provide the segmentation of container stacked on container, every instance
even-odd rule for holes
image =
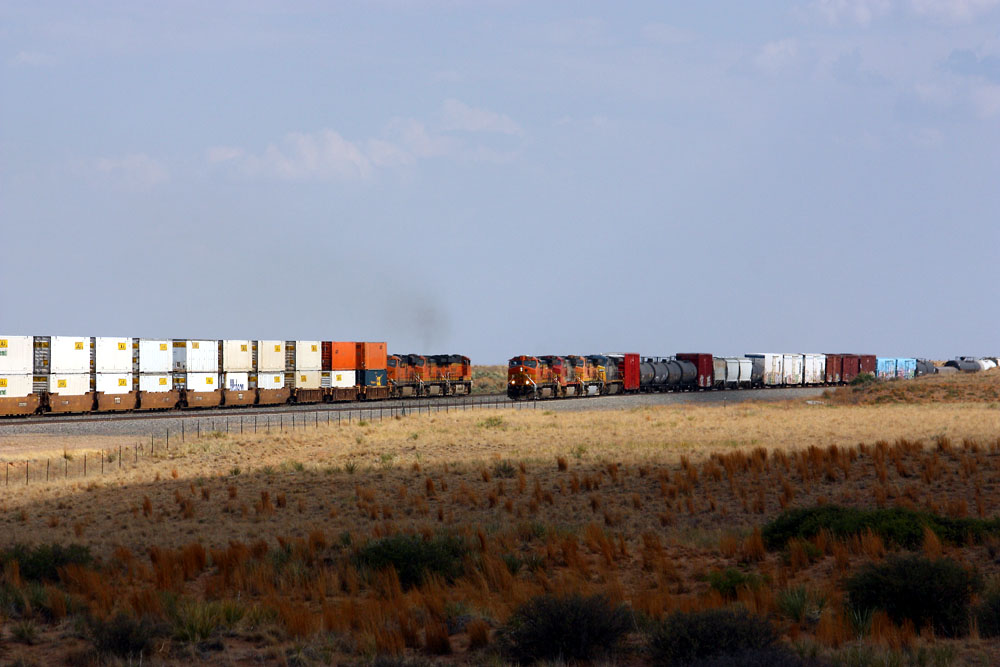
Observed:
[[[51,412],[88,412],[94,409],[93,370],[93,340],[89,337],[53,336],[51,337],[34,337],[35,390],[48,391],[48,405]]]
[[[134,383],[134,351],[131,337],[95,337],[94,342],[94,375],[98,411],[132,410],[137,406],[137,392]]]
[[[322,402],[324,392],[321,384],[322,362],[321,342],[309,340],[286,341],[286,383],[294,392],[296,402]]]
[[[279,340],[256,340],[253,345],[253,363],[254,373],[250,378],[251,386],[256,386],[258,404],[278,404],[287,402],[291,394],[291,389],[285,384],[286,354],[285,341]]]
[[[197,340],[175,339],[173,345],[174,384],[181,389],[182,403],[188,407],[210,407],[220,405],[222,398],[219,383],[219,341],[211,340]]]
[[[30,336],[0,336],[0,414],[31,414],[37,411],[41,404],[41,394],[33,392],[34,348],[34,338]]]
[[[173,361],[172,341],[168,339],[152,339],[141,338],[133,340],[133,373],[138,377],[138,408],[143,410],[158,409],[169,409],[177,406],[180,400],[180,387],[175,388],[172,377]]]
[[[375,399],[388,398],[389,392],[387,377],[387,347],[385,342],[357,342],[356,347],[356,366],[358,370],[358,384],[362,387],[361,391],[364,398],[369,399]]]
[[[252,344],[250,340],[221,340],[219,346],[219,363],[222,373],[222,402],[226,405],[250,405],[256,402],[256,391],[251,388],[250,375],[253,370],[253,357]]]
[[[322,384],[331,400],[338,401],[344,400],[349,401],[358,399],[358,382],[357,342],[325,341],[322,344]]]

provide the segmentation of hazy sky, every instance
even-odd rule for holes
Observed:
[[[240,2],[0,2],[0,331],[11,334],[388,340],[391,351],[463,352],[480,362],[499,362],[520,353],[838,351],[925,356],[1000,353],[1000,0],[832,0],[747,3],[424,1],[266,3]]]

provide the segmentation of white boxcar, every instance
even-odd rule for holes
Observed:
[[[69,374],[90,373],[92,369],[92,340],[88,337],[76,337],[52,336],[49,342],[49,368],[51,373]]]
[[[758,358],[763,360],[764,369],[763,374],[763,384],[770,386],[782,385],[783,381],[783,363],[784,355],[773,353],[752,353],[744,356],[750,359]]]
[[[138,369],[139,373],[166,374],[171,372],[173,365],[172,341],[165,339],[138,339]]]
[[[255,366],[257,371],[286,371],[286,359],[285,342],[278,340],[259,340],[255,342]]]
[[[725,384],[728,386],[738,386],[740,378],[740,360],[737,358],[725,358]]]
[[[322,387],[322,382],[321,371],[317,370],[301,370],[290,373],[286,373],[286,385],[293,388],[300,389],[318,389]]]
[[[59,394],[65,396],[79,396],[84,395],[92,391],[92,381],[90,373],[62,374],[58,374],[54,373],[48,376],[48,392],[54,394]]]
[[[193,373],[218,373],[219,365],[218,341],[208,340],[173,340],[173,367],[175,371]]]
[[[321,383],[323,388],[347,388],[356,386],[356,371],[336,370],[338,371],[322,371],[322,376]]]
[[[96,373],[130,373],[133,369],[133,347],[131,338],[105,337],[95,337],[94,342],[94,369]]]
[[[750,386],[752,383],[753,361],[751,359],[743,358],[739,358],[739,365],[740,370],[739,379],[739,384],[742,386]]]
[[[824,384],[826,377],[826,355],[822,354],[803,354],[803,380],[804,384]]]
[[[33,370],[34,339],[30,336],[0,336],[0,373],[11,374],[31,374]]]
[[[132,373],[101,373],[99,372],[95,374],[95,381],[96,391],[106,394],[127,394],[133,390],[133,377]]]
[[[283,389],[285,386],[285,374],[281,371],[275,371],[273,372],[260,372],[257,376],[257,385],[259,389]]]
[[[296,340],[286,342],[286,371],[320,371],[322,367],[321,341]]]
[[[804,359],[802,354],[785,354],[783,357],[783,379],[785,385],[800,385],[803,381]]]
[[[188,372],[185,379],[185,386],[188,392],[212,392],[219,390],[218,373]]]
[[[253,370],[253,354],[250,340],[222,340],[220,346],[220,367],[223,372],[241,372],[246,373]]]
[[[247,391],[250,387],[249,378],[249,374],[245,372],[228,372],[223,374],[223,388],[230,391]]]
[[[25,397],[33,393],[33,375],[29,374],[13,374],[9,375],[0,375],[0,398],[4,398]]]
[[[143,392],[158,393],[170,392],[173,388],[171,377],[168,373],[159,373],[155,374],[149,373],[139,375],[139,390]]]

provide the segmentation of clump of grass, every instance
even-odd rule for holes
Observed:
[[[562,597],[547,595],[536,597],[518,607],[508,621],[499,631],[498,638],[503,654],[517,662],[534,662],[542,660],[585,660],[599,654],[613,654],[624,637],[634,624],[625,607],[611,604],[604,596],[584,596],[576,594]]]
[[[868,564],[847,580],[846,587],[850,604],[855,610],[884,610],[895,623],[911,622],[918,629],[929,626],[936,632],[947,637],[964,636],[969,630],[969,609],[972,595],[983,587],[977,574],[962,567],[959,563],[947,558],[933,560],[917,555],[894,556],[883,563]]]
[[[514,478],[517,474],[517,469],[511,461],[506,459],[501,461],[497,461],[492,468],[492,476],[499,478]]]
[[[715,570],[708,573],[706,578],[711,588],[717,591],[724,597],[728,599],[734,599],[741,588],[753,590],[761,587],[764,582],[762,577],[754,573],[741,571],[731,567],[723,570]]]
[[[492,429],[506,429],[506,424],[504,420],[501,416],[490,416],[479,422],[477,426],[481,428]]]
[[[395,569],[401,585],[405,588],[411,588],[422,583],[429,573],[437,574],[450,581],[460,575],[463,570],[463,560],[471,550],[462,538],[452,535],[440,535],[427,539],[420,535],[399,534],[383,538],[370,542],[359,549],[354,558],[356,566],[375,572],[390,567]]]
[[[44,544],[33,546],[22,544],[16,544],[11,547],[0,552],[0,565],[6,567],[14,561],[18,564],[20,576],[29,581],[40,582],[53,582],[59,579],[59,568],[72,564],[84,566],[91,564],[92,558],[89,548],[81,545],[73,544],[66,546],[58,544]]]
[[[669,616],[649,634],[648,652],[654,664],[673,666],[700,664],[708,659],[737,655],[748,652],[770,654],[775,651],[778,639],[776,632],[766,619],[752,615],[741,609],[715,609],[695,612],[677,612]],[[767,661],[758,664],[774,664]]]
[[[135,659],[147,654],[151,648],[153,640],[163,634],[163,628],[147,617],[137,618],[120,611],[107,619],[89,618],[89,637],[96,651],[101,655],[112,655],[122,658]]]

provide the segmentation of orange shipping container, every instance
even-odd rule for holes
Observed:
[[[356,347],[357,357],[357,368],[369,370],[382,370],[387,368],[386,342],[359,342]]]
[[[363,368],[358,362],[357,344],[354,342],[338,342],[324,341],[322,344],[322,370],[357,370]]]

